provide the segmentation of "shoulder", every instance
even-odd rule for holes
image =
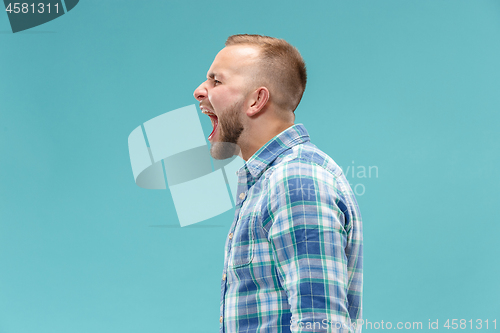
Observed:
[[[347,222],[351,215],[357,215],[357,204],[351,188],[341,169],[332,158],[312,144],[306,143],[295,146],[277,160],[266,172],[266,206],[262,207],[265,217],[269,218],[272,212],[298,209],[303,210],[307,207],[315,207],[317,211],[324,211],[330,209],[347,218]],[[271,219],[264,222],[270,226]]]
[[[319,181],[332,181],[339,178],[343,178],[342,169],[335,163],[333,159],[310,142],[306,142],[295,146],[290,149],[284,154],[277,158],[266,172],[266,177],[271,185],[274,183],[278,183],[292,179],[302,178],[305,179],[315,179]]]

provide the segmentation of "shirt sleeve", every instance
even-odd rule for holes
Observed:
[[[278,273],[278,278],[287,294],[292,313],[291,332],[351,332],[347,298],[348,280],[347,260],[345,251],[348,233],[346,229],[345,212],[341,191],[337,186],[334,175],[319,165],[306,161],[292,160],[277,167],[269,178],[268,194],[268,209],[270,216],[270,225],[268,229],[268,238]]]

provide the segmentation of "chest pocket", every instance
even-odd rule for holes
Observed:
[[[233,234],[229,256],[229,260],[228,265],[233,268],[244,266],[250,264],[253,258],[254,244],[254,225],[255,217],[250,216],[238,221]]]

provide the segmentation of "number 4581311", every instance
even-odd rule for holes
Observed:
[[[488,320],[482,321],[484,320],[478,319],[475,322],[471,319],[467,321],[466,319],[451,319],[451,325],[450,323],[450,319],[448,319],[443,326],[444,327],[450,329],[466,329],[470,324],[470,329],[480,329],[484,328],[489,329],[490,324],[489,326]],[[496,328],[496,319],[491,322],[493,325],[495,330]],[[475,324],[474,326],[472,325]]]
[[[35,3],[27,4],[29,3],[9,3],[7,7],[6,6],[6,11],[10,13],[39,13],[41,14],[45,12],[50,13],[51,13],[51,4],[38,3],[38,5],[35,5]],[[53,5],[56,14],[57,13],[58,13],[59,8],[58,3],[57,3]]]

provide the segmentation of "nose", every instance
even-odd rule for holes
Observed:
[[[194,94],[193,93],[195,99],[201,102],[201,101],[207,97],[207,90],[205,86],[205,82],[201,84],[195,89]]]

